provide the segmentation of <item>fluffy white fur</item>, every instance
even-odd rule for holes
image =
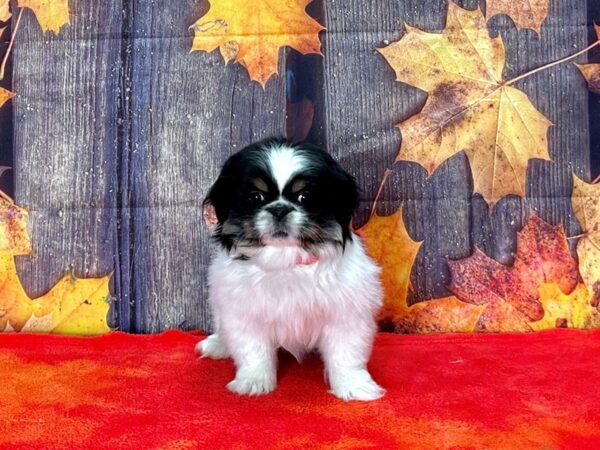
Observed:
[[[278,347],[283,347],[300,359],[304,353],[316,348],[322,355],[332,393],[344,400],[371,400],[380,398],[385,391],[373,381],[366,367],[370,355],[376,327],[374,316],[381,306],[382,298],[378,268],[366,255],[358,237],[354,236],[342,253],[341,248],[327,247],[321,250],[318,262],[309,265],[297,264],[297,256],[307,256],[301,248],[289,246],[267,246],[257,251],[252,260],[255,264],[232,259],[225,250],[219,250],[209,270],[210,303],[217,331],[198,344],[198,350],[205,357],[218,358],[233,357],[237,367],[236,378],[228,384],[228,389],[241,394],[261,394],[271,392],[276,386],[276,355]]]
[[[232,357],[237,369],[235,378],[226,386],[233,392],[252,395],[263,394],[273,391],[276,387],[277,351],[280,347],[290,351],[299,361],[307,351],[318,350],[322,356],[332,393],[343,400],[373,400],[382,397],[385,392],[372,378],[367,369],[376,327],[375,316],[382,303],[382,292],[379,275],[380,269],[367,257],[359,237],[355,235],[345,245],[323,244],[318,247],[318,260],[312,264],[298,263],[311,261],[311,256],[297,244],[293,237],[295,217],[290,217],[292,237],[285,240],[265,239],[265,246],[228,251],[220,247],[209,268],[209,302],[214,319],[215,333],[198,344],[197,349],[203,357],[218,358]],[[271,155],[271,169],[281,189],[292,175],[302,168],[302,162],[290,151],[280,149]],[[268,236],[270,221],[259,213],[255,225]],[[245,256],[245,260],[239,260],[240,253]]]

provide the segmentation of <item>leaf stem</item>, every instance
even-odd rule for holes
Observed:
[[[14,43],[15,37],[19,27],[24,8],[21,8],[19,12],[15,26],[7,50],[0,67],[0,79],[1,81],[4,77],[5,68],[10,54]]]
[[[595,184],[599,182],[600,180],[600,174],[598,174],[598,175],[591,183],[591,184]]]
[[[515,83],[516,82],[533,74],[562,63],[574,58],[582,54],[587,52],[596,46],[600,45],[600,39],[595,42],[587,47],[571,55],[558,60],[547,64],[532,70],[516,77],[501,84],[504,86],[507,86]]]
[[[391,172],[390,168],[386,168],[381,182],[379,187],[371,209],[369,218],[370,218],[374,215],[377,203],[381,194],[383,190],[383,188]]]
[[[576,235],[567,237],[565,238],[568,240],[576,239],[587,236],[588,234],[587,232]]]

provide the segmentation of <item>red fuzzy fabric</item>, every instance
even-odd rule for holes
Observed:
[[[157,335],[132,335],[116,333],[93,339],[21,334],[0,335],[0,448],[47,449],[69,448],[96,449],[306,449],[398,448],[600,449],[600,331],[557,330],[533,334],[511,335],[378,335],[370,366],[374,378],[389,391],[382,401],[344,403],[326,392],[321,361],[313,355],[300,365],[288,355],[281,354],[278,387],[272,395],[251,398],[235,396],[224,388],[235,372],[231,360],[197,359],[193,346],[202,336],[173,331]]]

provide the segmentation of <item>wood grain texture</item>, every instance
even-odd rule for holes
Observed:
[[[77,276],[103,276],[115,269],[117,251],[115,237],[116,224],[115,199],[116,162],[118,151],[116,147],[117,98],[120,79],[120,59],[121,5],[119,1],[103,2],[79,0],[74,7],[70,25],[63,28],[59,36],[42,32],[32,12],[25,9],[14,48],[13,88],[17,95],[13,100],[14,114],[15,197],[17,202],[30,211],[29,229],[36,255],[18,258],[18,271],[29,295],[36,296],[46,292],[71,266]]]
[[[391,214],[404,201],[404,216],[408,231],[414,239],[424,241],[413,269],[412,280],[415,301],[446,295],[449,276],[445,260],[466,257],[477,246],[504,263],[511,263],[516,243],[516,231],[521,228],[528,208],[519,197],[504,198],[491,211],[479,195],[473,196],[469,166],[464,154],[457,154],[441,166],[428,178],[420,165],[405,162],[392,164],[400,146],[401,135],[393,126],[418,112],[425,102],[426,93],[396,81],[393,71],[375,49],[401,37],[405,23],[429,31],[441,31],[445,25],[446,2],[441,0],[411,0],[402,2],[337,0],[324,3],[325,23],[329,33],[325,33],[324,90],[321,115],[325,117],[324,132],[318,134],[322,143],[357,177],[363,190],[364,200],[356,221],[357,226],[364,223],[385,169],[389,166],[394,170],[385,185],[376,211],[381,214]],[[549,69],[517,84],[540,110],[556,124],[549,133],[550,153],[555,162],[532,161],[528,169],[527,204],[551,223],[564,223],[568,234],[577,234],[577,225],[570,208],[571,173],[586,174],[589,169],[589,153],[587,107],[587,91],[574,66],[565,65]],[[567,2],[550,0],[550,13],[539,37],[530,30],[517,31],[507,17],[499,16],[490,21],[491,34],[501,33],[507,49],[507,63],[505,75],[507,79],[564,56],[586,46],[586,1]],[[479,4],[476,0],[457,2],[462,6],[473,10]]]
[[[32,13],[25,10],[14,51],[14,136],[16,200],[31,211],[30,230],[37,255],[18,259],[21,277],[30,295],[42,294],[71,266],[78,276],[95,276],[114,271],[113,289],[118,299],[112,311],[112,324],[126,331],[151,332],[172,328],[212,328],[206,302],[206,272],[211,250],[208,233],[201,221],[201,202],[227,156],[259,138],[286,133],[285,83],[282,77],[270,80],[265,91],[237,64],[225,65],[219,53],[189,52],[192,39],[188,27],[209,8],[206,0],[186,0],[160,4],[143,0],[105,3],[77,0],[70,23],[58,36],[42,34]],[[424,240],[412,273],[413,301],[445,295],[449,276],[445,260],[468,256],[476,245],[503,263],[511,263],[517,236],[530,206],[550,223],[563,223],[569,236],[579,231],[570,206],[571,173],[589,179],[589,139],[586,86],[574,66],[567,64],[551,68],[516,84],[529,95],[535,106],[556,124],[549,132],[551,162],[533,161],[528,170],[527,198],[509,197],[500,201],[491,212],[481,196],[473,196],[468,163],[463,153],[453,156],[430,177],[417,163],[393,163],[402,139],[394,125],[418,112],[427,97],[422,91],[394,81],[394,72],[375,48],[400,37],[405,23],[431,31],[442,30],[445,21],[446,0],[370,1],[334,0],[311,5],[311,13],[323,20],[329,31],[321,34],[325,58],[294,55],[297,64],[323,65],[314,75],[309,97],[315,104],[315,121],[309,137],[327,148],[359,181],[364,197],[355,225],[364,224],[386,168],[393,168],[377,207],[379,214],[393,213],[403,201],[406,226],[414,240]],[[500,15],[490,21],[491,34],[501,33],[507,47],[507,79],[586,46],[586,0],[550,0],[550,12],[539,36],[530,30],[517,31],[510,20]],[[461,1],[461,5],[476,8],[477,0]]]
[[[209,236],[201,220],[201,203],[225,159],[233,152],[261,138],[285,134],[285,103],[284,82],[281,77],[269,81],[264,92],[258,83],[250,81],[246,72],[239,64],[225,65],[219,53],[190,52],[191,35],[187,28],[202,15],[208,6],[206,2],[186,1],[160,4],[143,0],[132,1],[133,7],[131,93],[132,119],[127,180],[132,214],[129,222],[132,250],[130,257],[131,290],[130,297],[135,301],[134,329],[141,331],[157,331],[174,327],[186,329],[211,327],[206,301],[206,270],[210,254]]]

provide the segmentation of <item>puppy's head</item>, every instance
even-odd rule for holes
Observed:
[[[216,215],[215,238],[227,249],[243,247],[259,247],[267,245],[284,246],[300,246],[310,251],[326,243],[334,243],[343,246],[350,237],[350,221],[358,200],[357,188],[354,179],[347,173],[323,150],[308,144],[293,144],[283,140],[269,139],[249,146],[234,154],[226,161],[218,179],[211,188],[205,201],[205,205],[213,205]]]

